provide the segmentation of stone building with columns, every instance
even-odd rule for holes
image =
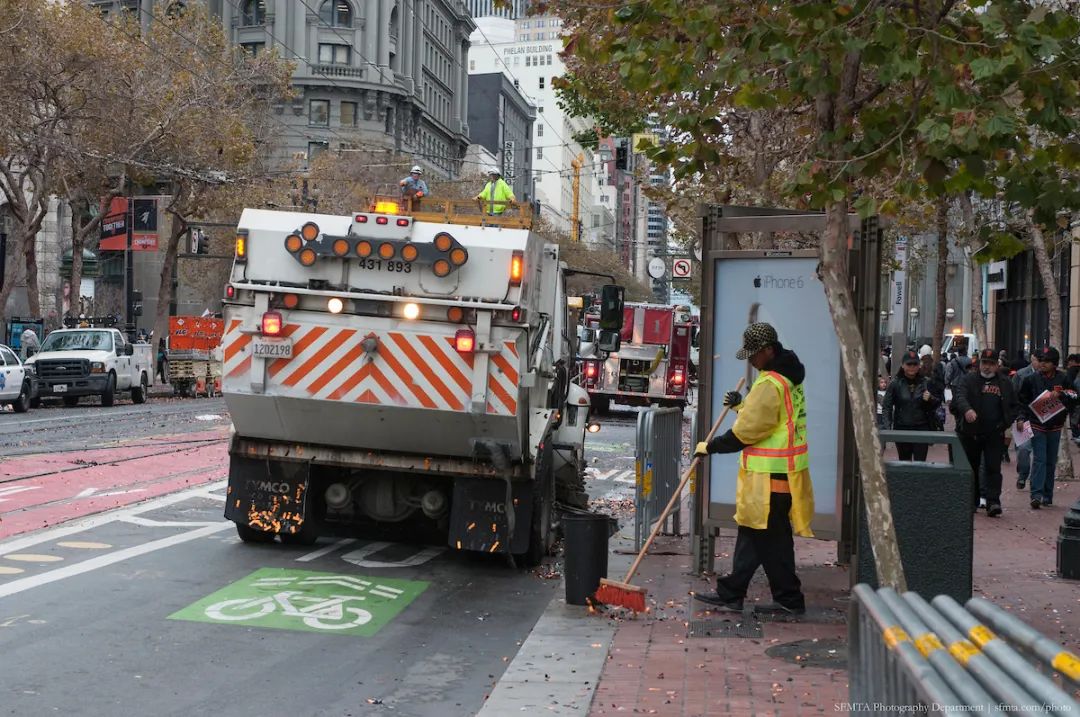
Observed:
[[[469,35],[476,26],[461,0],[205,0],[211,12],[221,19],[225,32],[236,43],[255,55],[272,49],[296,65],[293,77],[294,97],[271,107],[278,133],[273,151],[277,160],[303,164],[326,150],[382,148],[409,156],[437,176],[452,177],[460,175],[462,160],[469,144],[467,120]],[[104,12],[139,11],[145,26],[156,7],[171,5],[179,0],[88,0]]]

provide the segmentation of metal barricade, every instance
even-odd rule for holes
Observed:
[[[678,408],[650,408],[640,412],[638,416],[635,453],[635,548],[639,550],[656,519],[670,500],[680,481],[682,442],[682,410]],[[671,513],[672,529],[670,533],[663,529],[666,534],[678,534],[680,530],[681,504]]]
[[[886,711],[908,711],[947,715],[975,713],[997,715],[1021,711],[1060,715],[1079,713],[1080,703],[1013,648],[1024,645],[1036,663],[1048,663],[1065,677],[1076,682],[1077,657],[980,597],[969,601],[970,612],[947,595],[939,595],[929,602],[913,591],[901,596],[889,587],[877,591],[863,583],[854,587],[848,623],[849,643],[849,712],[861,716]],[[972,613],[977,610],[1002,631],[997,636]]]

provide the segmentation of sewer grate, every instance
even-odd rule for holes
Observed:
[[[691,638],[759,638],[763,637],[761,624],[753,621],[735,621],[716,618],[690,620],[687,636]]]
[[[808,607],[805,613],[797,616],[784,613],[767,613],[753,612],[753,619],[762,622],[786,622],[810,624],[845,624],[848,616],[844,610],[832,608]]]
[[[826,639],[806,639],[772,646],[766,649],[765,653],[769,656],[802,666],[820,667],[841,670],[847,669],[848,656],[847,645],[844,640],[828,638]]]

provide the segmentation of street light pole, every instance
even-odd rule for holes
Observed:
[[[124,177],[127,185],[126,239],[124,259],[125,267],[124,284],[125,306],[124,316],[125,320],[125,331],[128,336],[132,335],[134,331],[134,321],[133,308],[134,304],[133,235],[133,227],[135,215],[134,208],[133,185],[129,177]]]

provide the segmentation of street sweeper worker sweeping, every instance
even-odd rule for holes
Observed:
[[[759,373],[745,399],[738,390],[727,393],[723,403],[738,412],[732,429],[696,446],[695,455],[741,452],[737,481],[735,519],[738,529],[731,573],[717,579],[717,592],[697,593],[694,597],[715,609],[742,612],[748,587],[759,566],[764,568],[775,602],[755,607],[757,613],[804,614],[805,600],[795,568],[793,534],[812,538],[811,525],[814,507],[806,432],[806,414],[803,384],[806,370],[794,352],[783,347],[772,324],[752,322],[743,333],[743,345],[735,358],[748,361]]]

